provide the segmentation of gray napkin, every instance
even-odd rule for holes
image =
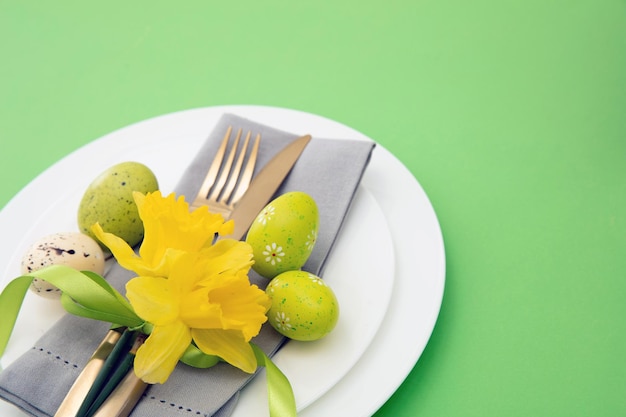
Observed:
[[[109,324],[66,315],[27,352],[0,374],[0,396],[33,416],[48,417],[53,415],[74,381],[108,329]],[[313,138],[275,196],[291,191],[304,191],[311,195],[318,205],[320,216],[320,228],[315,248],[303,269],[322,276],[324,264],[337,236],[375,144],[367,141],[326,139]],[[196,369],[180,363],[164,385],[150,385],[132,413],[133,417],[217,416],[224,417],[230,415],[236,403],[239,390],[253,377],[225,363],[221,363],[209,369]],[[188,201],[192,200],[200,186],[227,127],[242,128],[262,135],[256,172],[297,135],[285,132],[227,113],[219,121],[205,143],[184,173],[175,190],[177,195],[185,195]],[[260,334],[252,340],[271,356],[283,345],[285,339],[266,324]],[[124,285],[134,274],[115,264],[105,278],[124,295]],[[268,281],[251,271],[251,281],[263,289]]]

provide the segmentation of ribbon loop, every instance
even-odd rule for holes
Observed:
[[[14,327],[26,293],[34,278],[42,279],[57,287],[62,291],[61,302],[64,308],[71,314],[134,328],[140,328],[145,322],[137,316],[127,300],[103,278],[97,274],[88,271],[82,272],[63,265],[53,265],[17,278],[11,281],[0,294],[0,315],[2,319],[0,326],[0,358],[5,350]]]

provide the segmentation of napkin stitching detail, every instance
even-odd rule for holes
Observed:
[[[194,411],[196,415],[201,415],[207,417],[208,415],[198,410],[194,410],[190,408],[186,408],[181,405],[177,405],[176,403],[170,402],[164,399],[158,399],[157,396],[144,394],[144,399],[148,399],[158,401],[160,404],[160,406],[164,406],[165,408],[170,407],[169,409],[176,409],[180,411],[185,411],[189,413],[194,413]]]
[[[79,368],[79,365],[72,363],[65,359],[63,359],[63,357],[41,347],[37,347],[35,345],[32,349],[48,355],[48,357],[52,358],[54,360],[61,361],[65,364],[77,369]]]

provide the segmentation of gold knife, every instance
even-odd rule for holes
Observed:
[[[271,199],[285,179],[310,141],[311,135],[305,135],[290,143],[270,160],[253,179],[248,189],[234,209],[229,218],[235,221],[235,229],[232,234],[219,238],[241,239],[245,234],[258,214]],[[141,397],[148,384],[135,376],[132,368],[118,387],[103,404],[95,416],[120,417],[127,417]],[[78,402],[78,408],[90,386],[83,387],[83,384],[92,383],[95,376],[90,380],[86,378],[80,382],[77,380],[67,395],[73,398],[72,403]],[[66,413],[61,414],[57,413],[55,417],[68,417],[74,415]],[[100,413],[106,410],[106,414]]]
[[[227,238],[240,240],[245,234],[258,214],[272,198],[289,173],[303,151],[311,139],[311,135],[305,135],[291,142],[269,161],[253,179],[249,187],[235,207],[229,218],[235,222],[234,233],[220,238]]]

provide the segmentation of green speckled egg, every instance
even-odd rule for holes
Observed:
[[[82,198],[78,211],[78,224],[80,231],[96,239],[90,228],[96,222],[100,223],[104,231],[112,233],[123,239],[131,246],[138,244],[143,239],[143,225],[132,195],[135,190],[145,194],[158,190],[157,180],[153,172],[143,164],[131,161],[121,163],[113,166],[103,172],[89,185]]]
[[[295,340],[304,341],[318,340],[330,333],[337,323],[339,315],[339,305],[335,295],[330,287],[320,278],[310,273],[303,271],[288,271],[277,276],[267,285],[266,294],[271,298],[271,306],[267,314],[270,324],[281,334]]]
[[[317,237],[319,221],[319,215],[317,205],[311,196],[303,192],[288,192],[278,197],[267,205],[258,215],[248,231],[246,242],[252,246],[255,264],[251,267],[263,277],[272,278],[281,273],[287,271],[300,269],[306,262],[312,251]]]

